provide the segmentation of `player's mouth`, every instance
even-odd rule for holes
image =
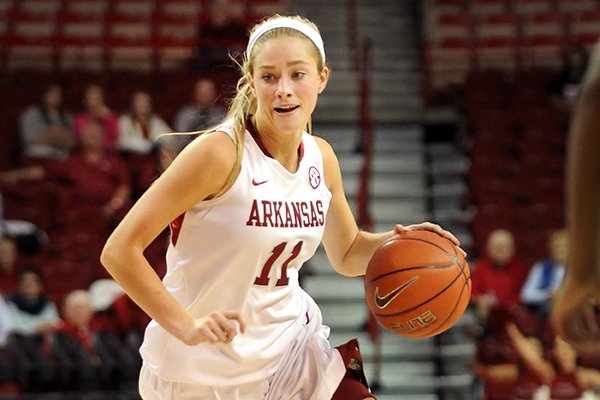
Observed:
[[[277,113],[281,115],[286,115],[293,112],[294,111],[299,108],[299,105],[294,105],[296,106],[289,106],[275,107],[274,110]]]

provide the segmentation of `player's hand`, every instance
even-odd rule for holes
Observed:
[[[558,335],[571,344],[578,350],[583,352],[600,353],[600,285],[592,279],[585,281],[577,280],[567,277],[562,288],[558,292],[554,302],[552,313],[552,321]]]
[[[395,232],[398,234],[408,231],[419,230],[427,230],[436,233],[452,242],[465,258],[467,255],[465,251],[460,248],[460,241],[450,232],[444,229],[439,225],[429,222],[422,222],[424,223],[414,224],[406,226],[399,224],[395,225]]]
[[[191,324],[188,328],[183,338],[183,342],[189,345],[195,345],[201,343],[208,342],[213,344],[220,343],[230,343],[239,332],[244,334],[245,330],[245,324],[239,312],[227,311],[215,311],[204,317],[192,320]]]

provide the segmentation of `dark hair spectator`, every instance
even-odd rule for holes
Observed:
[[[58,83],[50,83],[43,88],[37,102],[23,111],[20,117],[20,135],[23,148],[24,162],[39,161],[47,159],[63,159],[67,157],[75,145],[74,127],[72,117],[63,106],[63,89]]]
[[[44,293],[44,284],[42,275],[37,269],[30,267],[25,267],[19,271],[18,278],[18,291],[8,295],[11,309],[15,323],[15,331],[24,334],[29,334],[44,333],[54,329],[59,322],[59,315],[56,306]]]
[[[194,85],[193,94],[193,102],[181,108],[178,112],[175,118],[175,129],[179,132],[192,132],[208,128],[220,122],[226,113],[226,109],[217,103],[216,86],[214,81],[208,77],[198,78]]]
[[[157,114],[154,112],[152,100],[150,94],[144,91],[137,91],[132,94],[129,110],[119,118],[119,138],[117,146],[120,151],[128,152],[138,154],[149,154],[156,145],[156,139],[161,135],[172,131],[168,124]]]
[[[75,132],[79,139],[82,140],[83,131],[90,122],[95,122],[99,124],[104,128],[105,134],[103,141],[104,150],[111,151],[115,150],[116,145],[119,135],[118,119],[116,115],[107,105],[105,99],[105,94],[103,89],[100,85],[92,84],[85,89],[82,100],[84,109],[83,111],[75,115]]]
[[[27,267],[19,271],[19,292],[9,294],[9,304],[15,325],[13,333],[10,337],[8,347],[13,358],[16,372],[19,381],[24,388],[29,391],[45,390],[51,388],[55,379],[55,371],[50,359],[44,351],[44,334],[54,329],[60,321],[57,309],[54,303],[48,299],[44,293],[42,276],[39,271],[33,268]]]

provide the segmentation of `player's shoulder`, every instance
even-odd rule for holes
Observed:
[[[329,142],[323,138],[317,136],[313,136],[313,137],[321,152],[325,161],[326,161],[332,158],[335,159],[335,153],[333,148]]]
[[[195,157],[200,157],[199,160],[203,159],[214,163],[219,163],[230,164],[234,162],[236,158],[236,146],[234,140],[227,132],[216,130],[217,131],[206,132],[195,139],[185,148]]]

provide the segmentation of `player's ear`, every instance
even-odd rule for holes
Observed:
[[[319,81],[318,86],[318,93],[321,94],[327,85],[330,73],[329,69],[326,65],[320,73]]]
[[[255,83],[251,73],[247,73],[246,77],[250,87],[251,87],[252,91],[255,91]]]

